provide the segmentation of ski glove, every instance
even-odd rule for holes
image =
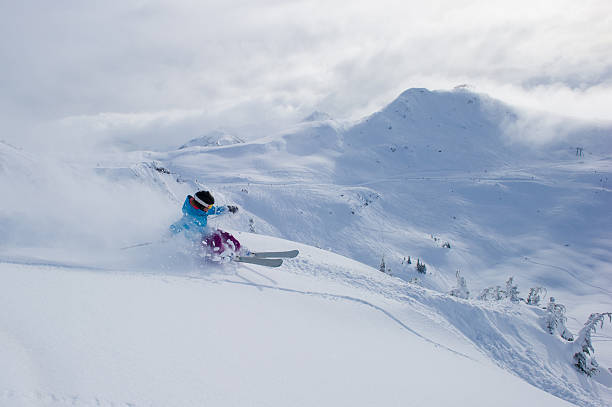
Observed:
[[[227,207],[228,211],[232,213],[236,213],[238,211],[238,207],[236,206],[228,205]]]

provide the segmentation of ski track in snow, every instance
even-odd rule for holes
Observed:
[[[591,287],[599,290],[605,293],[612,295],[612,291],[596,285],[591,284],[578,277],[575,273],[568,269],[559,266],[543,263],[537,262],[528,257],[524,257],[524,260],[529,263],[552,268],[560,270],[566,273],[576,280],[580,283]]]
[[[446,350],[459,356],[472,360],[475,360],[467,355],[447,347],[432,340],[424,336],[411,328],[391,313],[383,308],[360,298],[324,292],[309,291],[305,291],[281,287],[261,284],[248,281],[244,282],[231,280],[221,280],[222,281],[231,284],[236,284],[252,286],[258,288],[263,288],[298,294],[302,295],[315,296],[326,299],[340,300],[344,300],[356,303],[370,307],[380,312],[390,319],[398,324],[403,328],[416,336],[435,346]]]
[[[16,257],[5,257],[0,259],[0,263],[9,264],[33,266],[37,266],[55,268],[62,269],[77,270],[100,271],[104,271],[108,272],[113,271],[120,271],[102,267],[80,264],[74,264],[34,258]]]
[[[503,177],[505,176],[494,177],[483,175],[471,174],[457,175],[457,171],[447,170],[446,175],[442,174],[433,175],[429,172],[412,171],[408,173],[395,176],[394,177],[373,179],[369,181],[349,184],[338,183],[306,182],[302,180],[297,180],[288,182],[278,181],[280,182],[262,181],[251,179],[236,181],[236,177],[226,178],[217,176],[215,182],[210,184],[218,188],[230,185],[239,186],[252,186],[285,187],[294,186],[302,188],[346,188],[348,189],[374,185],[391,182],[420,181],[455,182],[481,182],[485,181],[492,182],[527,182],[544,184],[548,183],[541,178],[533,176],[517,177]],[[196,180],[186,176],[185,181],[196,182]],[[182,168],[186,172],[192,172],[192,169]],[[224,180],[218,181],[219,177]]]

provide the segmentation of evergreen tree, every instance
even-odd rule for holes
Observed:
[[[465,278],[460,276],[460,272],[458,269],[456,272],[457,286],[451,290],[450,295],[455,296],[459,298],[468,299],[469,297],[469,291],[466,283]]]
[[[609,312],[605,313],[592,313],[583,327],[578,334],[576,342],[577,351],[574,355],[574,366],[580,371],[586,374],[587,376],[591,376],[598,372],[599,366],[594,357],[594,347],[593,349],[591,334],[596,332],[597,325],[603,326],[604,321],[606,316],[612,323],[612,313]]]
[[[564,305],[556,303],[554,297],[550,297],[550,299],[546,309],[545,323],[547,331],[551,334],[557,333],[564,339],[571,341],[573,340],[573,336],[565,326],[567,319],[565,315],[566,311],[566,307]]]
[[[506,298],[508,298],[513,302],[519,302],[520,300],[519,295],[518,297],[519,291],[516,285],[514,285],[513,281],[513,277],[509,277],[509,278],[506,283],[506,287],[505,294]]]
[[[416,270],[420,273],[426,274],[426,266],[425,264],[420,262],[420,259],[417,260]]]
[[[381,262],[379,266],[379,270],[384,273],[386,273],[386,267],[384,259],[384,254],[381,259]]]
[[[532,287],[534,288],[530,288],[530,291],[526,300],[527,305],[533,305],[537,306],[541,303],[541,298],[546,296],[546,289],[542,287]]]
[[[485,288],[477,298],[477,299],[481,300],[492,301],[500,301],[504,299],[509,299],[513,302],[518,302],[521,300],[518,295],[519,291],[517,287],[513,282],[513,277],[509,277],[509,278],[506,282],[505,291],[499,285],[492,287]]]
[[[477,298],[477,299],[481,300],[490,301],[499,301],[505,298],[505,293],[498,284],[498,286],[485,288]]]

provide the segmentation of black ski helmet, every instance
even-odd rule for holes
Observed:
[[[215,201],[213,195],[208,191],[200,191],[195,194],[195,196],[194,196],[198,202],[199,201],[203,202],[208,205],[213,205]]]

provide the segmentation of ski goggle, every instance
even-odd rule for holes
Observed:
[[[207,211],[211,208],[212,208],[213,204],[208,204],[194,196],[193,199],[200,210]]]

